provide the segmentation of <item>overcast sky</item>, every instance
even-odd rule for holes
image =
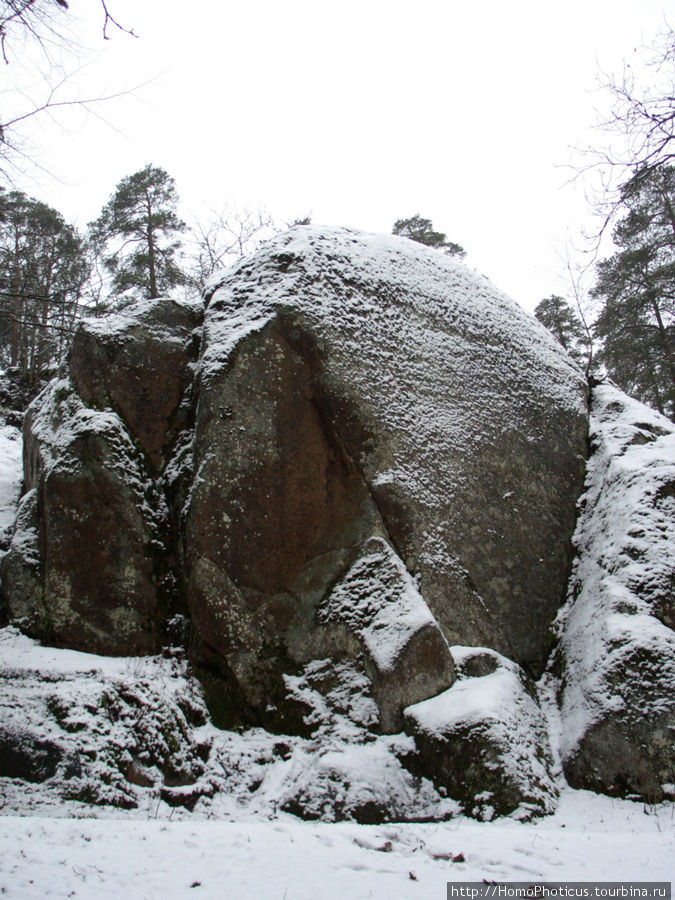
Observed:
[[[395,219],[419,212],[468,251],[467,261],[530,310],[546,294],[563,291],[561,252],[583,227],[588,213],[582,186],[569,183],[571,147],[599,139],[590,129],[607,100],[596,88],[599,71],[616,72],[664,25],[666,4],[660,0],[568,0],[564,4],[530,0],[407,0],[341,0],[333,5],[316,0],[248,0],[239,3],[165,0],[107,0],[118,20],[136,31],[137,39],[117,33],[104,43],[99,35],[102,18],[97,0],[71,0],[71,9],[83,19],[77,33],[96,53],[80,55],[84,66],[66,89],[84,96],[146,85],[96,110],[106,122],[72,111],[60,117],[60,127],[34,119],[33,141],[40,146],[40,161],[55,177],[31,173],[19,186],[58,208],[80,227],[96,216],[120,179],[150,163],[164,168],[175,178],[186,212],[200,215],[231,202],[250,207],[263,206],[280,221],[311,214],[313,222],[389,232]],[[4,67],[5,88],[11,87],[15,69]]]

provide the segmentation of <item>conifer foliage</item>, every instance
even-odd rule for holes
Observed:
[[[621,189],[621,199],[625,214],[614,229],[613,238],[618,251],[597,265],[598,278],[593,292],[602,304],[595,326],[597,335],[602,339],[602,359],[610,375],[622,389],[671,417],[675,417],[675,166],[666,165],[638,171]]]
[[[156,298],[185,282],[186,278],[176,259],[179,246],[178,236],[186,227],[176,212],[178,196],[174,180],[161,168],[148,165],[141,170],[122,179],[99,217],[91,226],[92,239],[104,262],[106,268],[112,277],[112,293],[118,296],[129,291],[151,298]]]
[[[582,322],[569,302],[559,295],[551,295],[550,297],[542,299],[535,309],[534,315],[552,334],[556,339],[567,351],[577,364],[584,369],[589,365],[591,354],[590,341],[584,330]]]
[[[432,221],[416,214],[406,219],[398,219],[393,226],[392,233],[435,248],[443,250],[448,255],[455,256],[461,259],[466,256],[466,252],[462,246],[454,242],[447,241],[445,233],[434,231]]]
[[[65,356],[90,271],[90,265],[85,240],[55,209],[18,191],[7,192],[0,189],[0,365],[12,367],[21,377],[34,384]]]

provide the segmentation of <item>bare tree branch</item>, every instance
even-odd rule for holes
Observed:
[[[625,64],[619,77],[601,73],[598,84],[609,99],[609,111],[599,119],[595,129],[606,137],[596,146],[576,147],[578,157],[573,180],[595,178],[595,184],[591,187],[589,201],[600,221],[600,225],[591,237],[597,247],[623,207],[620,187],[641,171],[648,177],[651,172],[675,162],[675,31],[667,24],[650,47],[642,48],[644,67]]]
[[[120,31],[132,37],[137,37],[134,31],[121,25],[113,16],[110,12],[107,5],[106,0],[100,0],[104,13],[105,17],[102,30],[104,40],[110,40],[107,31],[109,24],[111,24]]]
[[[84,98],[62,99],[62,92],[65,84],[75,77],[76,72],[67,72],[66,57],[77,57],[78,47],[73,35],[68,32],[68,0],[0,0],[0,52],[6,65],[14,63],[17,72],[34,77],[33,70],[37,69],[38,76],[46,87],[43,97],[35,97],[35,84],[23,91],[15,80],[15,86],[6,96],[8,100],[0,117],[0,157],[2,174],[8,176],[8,169],[18,168],[15,159],[31,159],[30,154],[23,148],[18,134],[21,125],[34,118],[69,107],[79,107],[91,113],[93,105],[127,95],[132,91],[127,90],[103,96],[88,96]],[[135,37],[133,30],[122,25],[111,12],[107,0],[99,0],[103,14],[103,38],[108,41],[110,27],[126,34]],[[39,50],[37,62],[31,48]]]
[[[188,240],[189,250],[188,286],[192,294],[200,295],[215,272],[226,267],[245,255],[254,251],[264,241],[280,230],[279,226],[265,210],[258,209],[252,210],[229,205],[217,213],[211,210],[208,220],[200,219],[190,229]]]

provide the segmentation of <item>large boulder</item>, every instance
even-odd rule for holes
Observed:
[[[672,422],[607,384],[594,388],[591,427],[592,451],[575,540],[577,554],[567,602],[556,624],[559,643],[551,665],[550,680],[561,704],[561,751],[565,773],[571,785],[619,795],[640,795],[651,803],[672,792],[675,767],[675,643],[672,588],[675,583],[675,427]]]
[[[282,676],[314,658],[366,652],[374,615],[367,603],[326,601],[337,583],[361,585],[374,537],[410,576],[429,616],[409,648],[433,640],[415,659],[437,655],[438,667],[427,687],[429,697],[454,678],[436,627],[447,642],[491,646],[538,674],[549,652],[548,630],[563,598],[570,564],[576,499],[582,487],[587,436],[586,395],[582,375],[544,329],[486,281],[451,259],[405,239],[364,235],[350,230],[298,227],[277,238],[222,277],[209,293],[196,386],[198,398],[194,438],[194,473],[185,534],[186,590],[202,660],[235,683],[260,721],[277,705]],[[369,670],[388,728],[400,721],[400,700],[390,704],[386,673],[373,664]],[[386,604],[402,592],[380,588],[377,574],[368,590]],[[406,668],[400,657],[392,669]]]

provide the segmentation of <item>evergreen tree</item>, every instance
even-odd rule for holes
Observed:
[[[121,294],[130,290],[139,291],[146,297],[155,298],[186,282],[185,275],[176,261],[176,253],[180,245],[176,237],[186,227],[176,213],[178,198],[174,180],[163,169],[149,165],[138,172],[121,180],[99,217],[90,227],[94,245],[103,257],[105,266],[112,276],[112,294]]]
[[[602,359],[611,377],[625,390],[671,417],[675,416],[675,167],[662,165],[659,169],[643,169],[621,187],[621,201],[626,213],[614,230],[613,237],[619,251],[598,264],[598,278],[593,293],[603,304],[595,326],[596,334],[603,339]]]
[[[30,382],[35,383],[53,364],[62,360],[68,348],[89,270],[85,241],[54,209],[17,191],[7,192],[0,190],[0,361],[19,370]]]
[[[444,233],[434,231],[431,220],[422,218],[418,213],[409,218],[396,220],[393,227],[392,233],[435,248],[443,250],[446,254],[462,258],[466,257],[466,252],[459,244],[447,241]]]
[[[590,360],[590,341],[584,330],[583,325],[570,303],[558,295],[551,295],[550,297],[542,299],[535,309],[534,314],[538,321],[546,327],[580,367],[586,369]]]

